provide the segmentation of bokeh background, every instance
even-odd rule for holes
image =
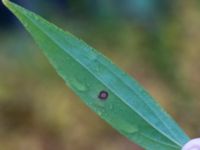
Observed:
[[[95,0],[36,0],[32,1],[20,0],[14,0],[19,4],[35,12],[68,31],[81,38],[113,60],[118,65],[139,81],[175,119],[191,138],[200,136],[200,91],[200,22],[200,0],[194,0]],[[76,95],[69,89],[65,85],[61,78],[57,76],[56,72],[50,65],[38,47],[16,19],[0,2],[0,149],[5,150],[114,150],[141,150],[141,148],[135,145],[120,135],[84,105]]]

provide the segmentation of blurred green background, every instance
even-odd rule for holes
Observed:
[[[200,119],[199,115],[200,109],[200,76],[200,47],[199,43],[200,39],[200,0],[194,0],[95,0],[47,0],[37,0],[31,1],[19,0],[14,1],[39,14],[59,26],[81,38],[113,60],[118,65],[139,81],[149,92],[175,119],[184,130],[192,137],[200,136]],[[62,79],[59,77],[43,55],[41,51],[21,25],[9,11],[0,3],[0,149],[5,150],[114,150],[142,150],[138,146],[134,145],[125,138],[120,135],[84,105],[76,95],[69,89],[65,85]]]

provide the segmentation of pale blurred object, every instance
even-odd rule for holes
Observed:
[[[190,141],[184,146],[182,150],[200,150],[200,138],[196,138],[198,139],[194,139]]]

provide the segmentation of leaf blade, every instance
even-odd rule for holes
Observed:
[[[99,114],[99,116],[105,120],[120,132],[131,140],[139,144],[143,147],[150,150],[160,149],[161,150],[179,150],[189,139],[172,119],[167,114],[164,110],[153,101],[153,98],[146,93],[140,85],[117,67],[109,60],[82,41],[81,41],[69,33],[67,33],[33,13],[13,3],[6,1],[6,6],[19,18],[26,28],[31,34],[40,47],[41,47],[53,66],[55,67],[58,73],[65,81],[83,100],[89,107]],[[109,98],[107,101],[103,102],[98,99],[98,95],[101,90],[106,90],[109,94]]]

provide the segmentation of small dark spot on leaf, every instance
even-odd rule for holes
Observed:
[[[106,100],[107,99],[109,95],[107,91],[101,91],[98,96],[98,98],[102,100]]]

